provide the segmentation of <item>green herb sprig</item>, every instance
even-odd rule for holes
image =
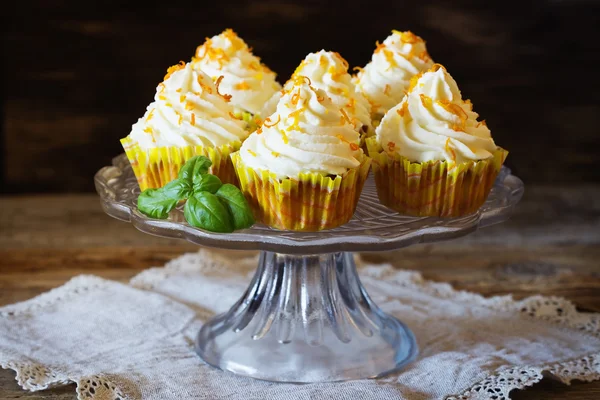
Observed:
[[[161,188],[155,189],[145,189],[138,198],[138,208],[141,213],[152,218],[163,219],[168,218],[169,213],[180,201],[186,201],[184,208],[184,217],[191,226],[214,232],[227,233],[251,227],[255,222],[252,212],[243,194],[236,186],[229,184],[223,184],[217,176],[207,173],[212,163],[209,159],[203,156],[196,156],[187,161],[179,171],[178,178]]]

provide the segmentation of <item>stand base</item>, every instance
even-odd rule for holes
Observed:
[[[351,253],[340,253],[306,256],[294,256],[262,251],[257,272],[245,293],[229,311],[210,320],[202,327],[197,340],[197,352],[209,365],[241,375],[263,380],[285,382],[326,382],[378,377],[399,369],[414,359],[417,353],[417,346],[412,332],[398,320],[382,312],[370,299],[359,279]]]

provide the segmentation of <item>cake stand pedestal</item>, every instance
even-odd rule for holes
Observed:
[[[351,252],[394,250],[414,244],[455,238],[508,219],[523,193],[523,183],[506,168],[502,168],[486,204],[476,213],[452,219],[408,217],[400,215],[378,203],[373,179],[367,179],[355,215],[349,223],[335,229],[318,232],[302,232],[280,231],[258,224],[249,229],[229,234],[212,233],[187,225],[180,208],[173,211],[167,220],[157,220],[146,217],[137,210],[138,185],[127,159],[123,154],[113,160],[112,166],[102,168],[95,176],[95,183],[105,212],[115,218],[132,223],[138,230],[158,236],[183,239],[202,245],[229,249],[262,250],[255,275],[242,297],[226,313],[216,316],[202,326],[196,342],[196,351],[208,364],[237,374],[270,381],[291,382],[325,382],[378,377],[398,370],[414,359],[418,351],[414,335],[404,324],[384,312],[373,303],[360,281]]]

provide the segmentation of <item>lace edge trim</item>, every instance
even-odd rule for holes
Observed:
[[[17,362],[19,361],[0,362],[0,368],[13,370],[16,373],[15,380],[20,387],[24,390],[32,392],[36,392],[53,388],[64,386],[72,383],[76,384],[77,400],[88,400],[97,398],[101,399],[122,400],[132,400],[133,398],[125,394],[123,390],[111,380],[108,376],[100,375],[85,376],[77,379],[71,379],[61,373],[39,364],[29,361]]]
[[[510,400],[510,392],[514,390],[521,390],[540,382],[546,374],[569,386],[573,380],[588,382],[600,380],[600,352],[587,355],[577,359],[536,367],[512,367],[500,370],[480,381],[460,394],[445,397],[445,400]]]
[[[50,369],[42,365],[32,362],[6,361],[8,362],[0,362],[0,367],[3,369],[8,369],[12,370],[16,373],[15,380],[22,389],[32,392],[34,392],[56,387],[63,386],[72,382],[72,381],[62,374],[56,371]]]

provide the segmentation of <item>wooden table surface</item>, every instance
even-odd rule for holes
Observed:
[[[364,255],[369,261],[389,261],[400,268],[420,270],[427,279],[449,282],[457,288],[487,295],[513,294],[517,298],[538,294],[563,296],[577,304],[581,310],[600,311],[600,186],[574,186],[570,187],[528,186],[525,197],[510,221],[449,242],[414,246],[403,250],[385,253],[368,253]],[[137,231],[130,225],[112,219],[104,214],[95,194],[46,196],[0,197],[0,305],[21,301],[60,285],[74,276],[84,273],[125,281],[145,268],[162,265],[167,261],[185,252],[197,250],[197,246],[182,241],[153,237]],[[576,383],[569,387],[547,379],[525,391],[513,393],[513,399],[600,399],[600,382]],[[76,399],[74,386],[33,393],[24,392],[15,384],[13,371],[0,370],[0,399]]]

